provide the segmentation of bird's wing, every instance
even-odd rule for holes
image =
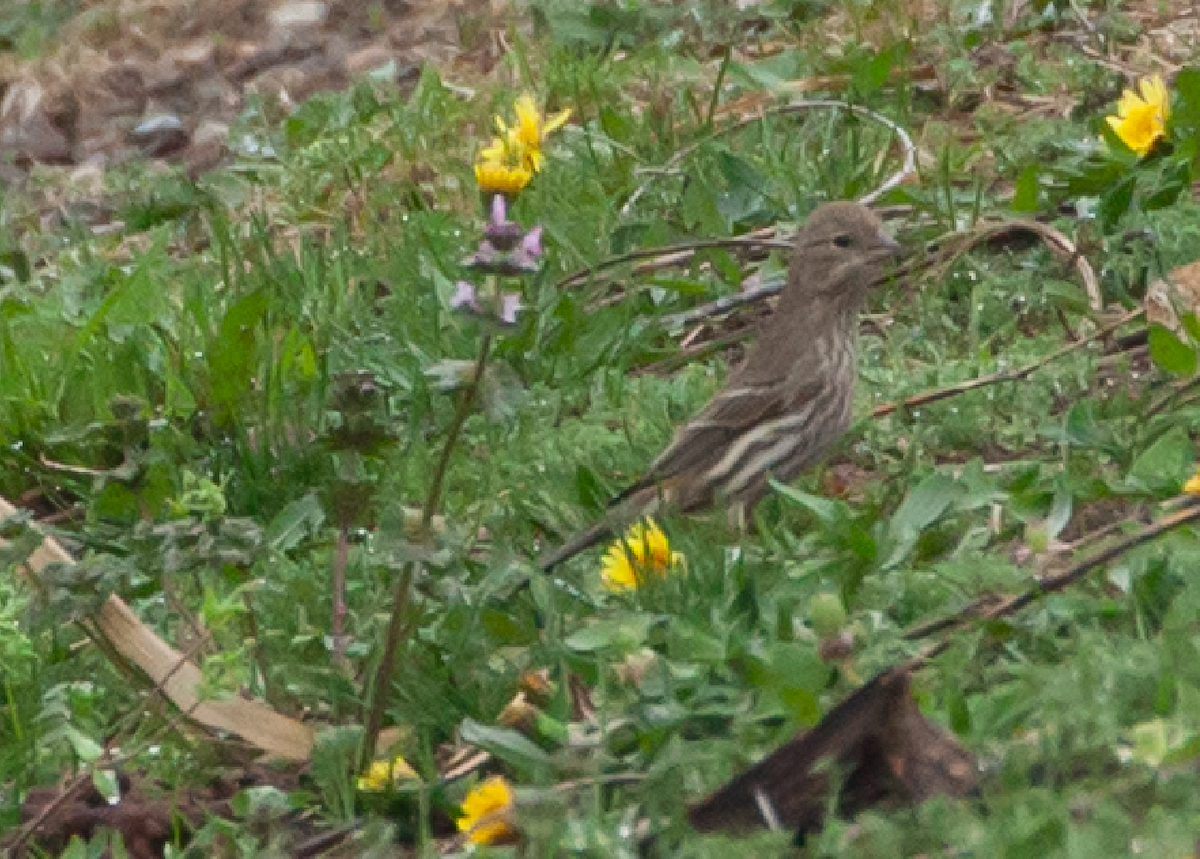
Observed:
[[[792,383],[733,386],[719,392],[704,410],[678,430],[671,444],[652,463],[644,476],[614,499],[612,503],[617,504],[639,491],[696,468],[715,465],[737,439],[757,427],[765,425],[794,411],[817,394],[820,385],[815,382],[798,388]]]

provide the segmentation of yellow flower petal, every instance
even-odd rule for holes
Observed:
[[[545,121],[542,132],[543,137],[547,136],[562,127],[569,120],[572,111],[568,108],[560,111]]]
[[[399,785],[404,781],[419,780],[418,773],[401,757],[397,757],[391,761],[385,760],[374,761],[363,775],[358,778],[357,786],[360,791],[369,792],[380,792]]]
[[[1124,90],[1117,104],[1117,116],[1106,117],[1115,134],[1133,151],[1142,157],[1148,154],[1156,142],[1165,135],[1166,124],[1169,113],[1169,94],[1161,77],[1155,75],[1139,81],[1139,93],[1129,89]]]
[[[514,107],[517,118],[516,130],[518,139],[524,147],[535,150],[540,147],[542,140],[542,116],[530,94],[524,94],[517,99]]]
[[[524,167],[511,167],[495,161],[487,160],[476,163],[474,170],[477,182],[481,190],[487,193],[496,193],[513,196],[521,192],[529,183],[532,177],[532,171]]]
[[[1143,98],[1146,103],[1160,106],[1165,111],[1168,96],[1165,84],[1161,76],[1156,74],[1148,78],[1143,78],[1140,82],[1140,90]]]
[[[1190,478],[1183,484],[1182,493],[1200,496],[1200,471],[1196,471],[1198,472]]]
[[[520,837],[511,822],[515,799],[511,786],[503,777],[493,776],[471,791],[464,799],[461,806],[461,815],[456,822],[460,832],[466,833],[468,842],[478,845],[490,845],[512,843]]]
[[[630,527],[624,536],[611,544],[601,561],[601,577],[607,589],[614,592],[634,590],[639,587],[646,572],[663,577],[682,564],[682,554],[671,551],[669,540],[654,520],[647,518]]]

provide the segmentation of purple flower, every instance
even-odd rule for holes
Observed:
[[[543,251],[541,241],[543,228],[539,225],[531,229],[523,238],[520,245],[520,249],[529,259],[534,260],[541,256]]]
[[[522,306],[520,293],[516,292],[511,292],[502,294],[500,305],[499,319],[503,322],[510,325],[515,325],[517,321],[517,316],[519,311]]]
[[[492,200],[491,212],[493,225],[500,227],[507,223],[507,201],[504,195],[500,194],[494,194]]]
[[[449,304],[451,308],[456,309],[466,307],[478,313],[479,309],[478,299],[475,286],[467,281],[460,280],[456,284],[456,290],[449,300]]]

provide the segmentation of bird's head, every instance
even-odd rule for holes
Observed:
[[[868,289],[882,279],[890,262],[898,256],[901,247],[888,232],[879,217],[862,205],[847,200],[822,204],[812,213],[798,234],[789,275],[789,291],[796,290],[811,298],[821,297],[847,303],[856,309]]]

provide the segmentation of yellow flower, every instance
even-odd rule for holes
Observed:
[[[1199,470],[1183,484],[1182,492],[1186,494],[1200,496],[1200,470]]]
[[[480,188],[484,192],[501,194],[512,197],[521,192],[529,183],[532,177],[531,171],[521,166],[508,166],[501,162],[490,160],[477,162],[474,169],[477,182]]]
[[[682,562],[682,554],[671,551],[669,541],[659,526],[650,517],[630,527],[624,537],[611,544],[601,563],[601,577],[607,589],[614,592],[634,590],[639,587],[645,573],[650,572],[662,577]]]
[[[1141,79],[1139,86],[1141,96],[1128,88],[1124,91],[1117,104],[1117,116],[1107,116],[1107,121],[1115,133],[1129,148],[1140,156],[1148,154],[1157,140],[1164,136],[1166,123],[1169,113],[1169,97],[1165,84],[1159,75]]]
[[[469,842],[476,845],[514,844],[520,837],[512,822],[514,803],[514,793],[507,780],[499,776],[493,776],[471,791],[464,799],[461,806],[461,815],[456,822],[459,831],[465,833]]]
[[[540,170],[545,160],[542,149],[546,137],[566,123],[571,112],[567,109],[547,118],[541,113],[532,96],[524,93],[515,103],[516,122],[511,128],[499,115],[495,119],[498,134],[491,143],[480,151],[475,167],[477,181],[484,192],[500,193],[512,196],[524,189],[534,174]]]
[[[570,116],[570,109],[561,111],[549,118],[544,117],[530,94],[524,94],[517,99],[514,106],[517,117],[517,124],[511,131],[522,151],[525,165],[535,173],[540,170],[544,160],[541,150],[546,137],[563,126]],[[504,133],[510,133],[497,118],[498,124]]]
[[[357,786],[360,791],[369,792],[381,792],[391,787],[399,786],[402,782],[410,780],[419,780],[419,776],[407,762],[400,756],[392,760],[378,760],[373,762],[368,769],[357,781]]]

